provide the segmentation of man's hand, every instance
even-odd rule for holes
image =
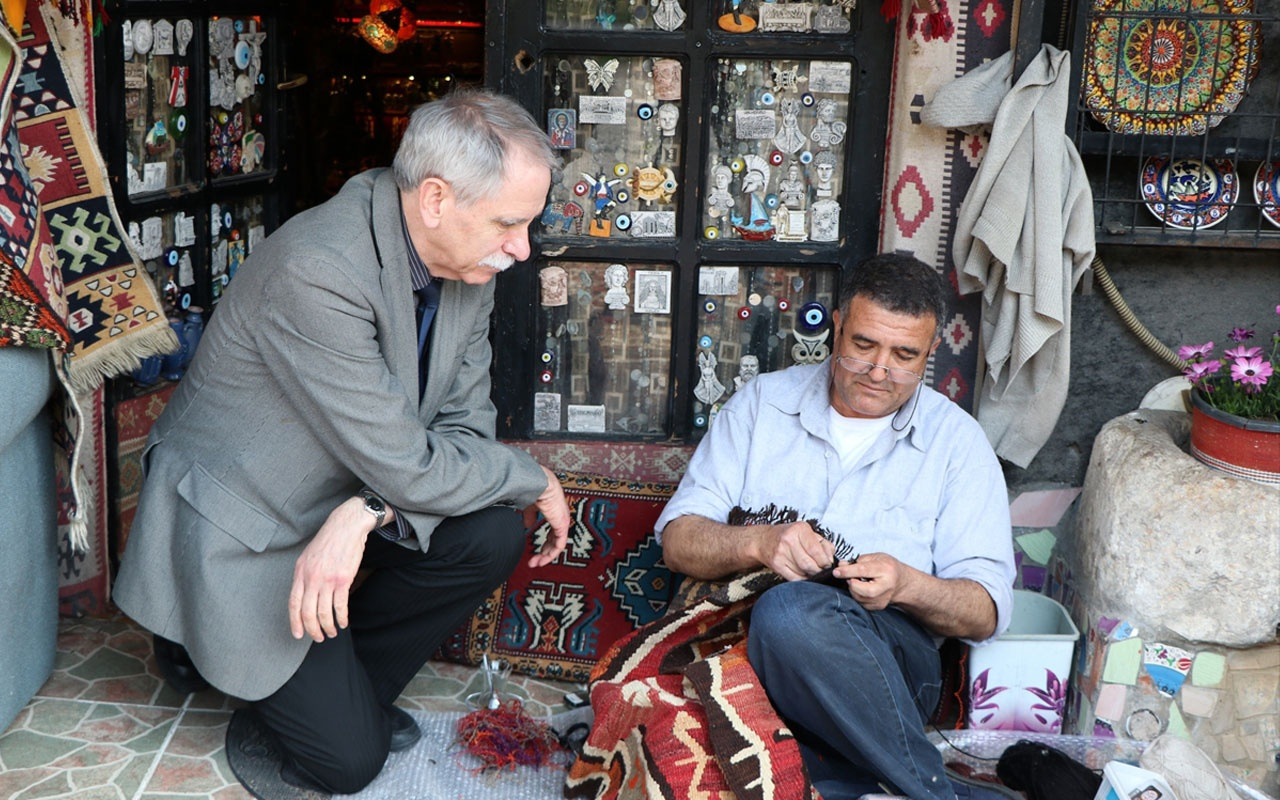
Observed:
[[[835,546],[816,532],[806,521],[780,525],[753,526],[748,529],[755,537],[756,558],[788,581],[805,579],[831,565],[834,558]]]
[[[856,562],[840,564],[833,572],[834,577],[846,580],[850,594],[867,610],[881,610],[893,603],[898,595],[904,591],[915,574],[921,574],[903,564],[892,556],[882,553],[872,553],[858,557]]]
[[[552,563],[565,548],[570,521],[570,514],[564,494],[558,478],[547,467],[542,467],[548,481],[548,485],[535,501],[536,506],[551,528],[551,534],[536,554],[529,559],[528,564],[532,569]]]
[[[363,498],[355,497],[341,504],[331,512],[322,527],[296,560],[289,602],[290,629],[293,636],[299,639],[306,633],[316,642],[323,642],[326,637],[335,637],[339,628],[346,628],[348,624],[348,595],[363,556],[366,537],[372,530],[376,519],[363,509]]]

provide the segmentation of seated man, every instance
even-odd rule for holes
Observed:
[[[798,366],[755,378],[730,399],[701,443],[681,484],[656,524],[666,563],[675,571],[710,580],[764,565],[788,580],[762,594],[752,612],[747,653],[776,710],[795,734],[811,778],[826,800],[892,791],[916,800],[992,795],[945,774],[941,755],[926,737],[923,724],[938,702],[941,680],[938,643],[947,636],[979,644],[1004,630],[1010,618],[1014,569],[1007,493],[1001,468],[978,423],[960,408],[922,383],[927,359],[938,345],[945,314],[945,284],[934,270],[909,255],[877,255],[860,264],[843,280],[833,356],[827,364]],[[806,580],[836,563],[831,584]],[[803,522],[768,524],[787,517]]]
[[[511,572],[526,547],[520,508],[535,501],[553,530],[530,566],[549,564],[564,548],[570,516],[557,478],[526,455],[495,441],[495,409],[490,400],[490,319],[495,274],[530,255],[527,226],[541,214],[556,160],[544,133],[515,101],[485,92],[458,92],[414,111],[392,167],[356,175],[327,203],[298,215],[256,247],[221,301],[187,373],[152,431],[143,456],[147,477],[113,597],[121,609],[157,635],[156,656],[166,677],[184,678],[189,691],[204,679],[226,693],[252,702],[231,721],[265,731],[284,758],[276,779],[326,792],[355,793],[378,775],[389,751],[411,745],[419,734],[412,719],[392,703],[448,634]],[[354,592],[350,590],[361,567],[370,573]]]

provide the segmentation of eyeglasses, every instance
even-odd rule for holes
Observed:
[[[893,383],[903,385],[911,385],[920,382],[924,376],[906,369],[877,364],[863,360],[844,356],[835,356],[834,360],[841,368],[855,375],[864,375],[877,368],[885,370],[888,378]]]

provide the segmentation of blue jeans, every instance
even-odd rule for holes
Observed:
[[[864,793],[884,791],[880,785],[916,800],[955,800],[954,790],[946,778],[941,754],[926,738],[924,724],[937,704],[941,683],[940,659],[931,635],[904,613],[894,608],[868,612],[841,588],[796,580],[767,590],[753,607],[748,640],[749,659],[765,687],[773,705],[797,736],[810,777],[825,799],[857,798]]]

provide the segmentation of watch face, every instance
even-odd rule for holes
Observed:
[[[376,496],[366,495],[364,501],[365,508],[374,513],[380,515],[385,513],[385,506],[382,500]]]

